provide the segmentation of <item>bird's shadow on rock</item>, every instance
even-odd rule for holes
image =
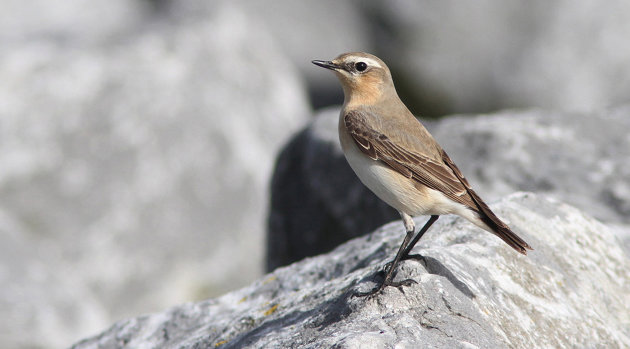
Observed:
[[[458,290],[463,294],[470,299],[475,298],[474,294],[466,284],[460,280],[442,263],[437,259],[429,256],[413,255],[411,259],[423,263],[428,273],[444,277]],[[351,270],[354,271],[363,268],[369,265],[371,260],[378,257],[384,253],[385,247],[378,249],[368,256],[358,262],[356,266]],[[384,276],[384,270],[380,269],[375,273],[360,279],[359,284],[367,281],[380,282]]]
[[[422,256],[425,266],[427,270],[430,274],[441,276],[445,278],[457,289],[463,294],[470,299],[475,297],[474,293],[469,289],[465,283],[460,280],[443,264],[438,260],[432,257],[426,256]]]

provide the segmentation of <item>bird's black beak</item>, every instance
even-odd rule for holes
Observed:
[[[315,60],[313,60],[312,63],[318,66],[329,69],[334,70],[336,70],[340,68],[341,67],[335,64],[331,61]]]

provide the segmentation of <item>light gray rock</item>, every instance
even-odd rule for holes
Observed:
[[[263,2],[255,0],[245,0],[238,3],[245,11],[264,21],[273,35],[278,39],[280,47],[289,57],[305,79],[311,95],[311,100],[315,108],[337,104],[341,97],[341,90],[333,74],[324,74],[310,62],[315,59],[332,59],[341,53],[351,50],[372,51],[374,42],[363,12],[361,2],[351,1],[322,0],[318,1],[300,2],[289,0],[276,0],[272,2]]]
[[[149,347],[172,348],[259,348],[263,347],[350,348],[422,347],[441,348],[551,347],[558,348],[589,347],[621,348],[630,346],[630,329],[628,317],[630,310],[630,261],[620,248],[616,238],[607,227],[575,208],[545,197],[526,193],[518,193],[490,206],[536,249],[527,256],[517,254],[499,239],[454,216],[441,217],[414,250],[425,256],[424,262],[403,261],[396,279],[413,278],[417,283],[402,290],[390,287],[374,298],[352,297],[356,290],[366,291],[375,285],[375,274],[391,259],[403,236],[401,222],[392,222],[370,235],[352,240],[329,253],[278,269],[247,287],[204,302],[184,304],[163,312],[118,322],[105,332],[77,343],[73,348],[128,348]],[[415,222],[422,223],[428,217],[419,217]]]
[[[103,304],[78,273],[68,272],[67,266],[60,263],[57,250],[47,248],[27,234],[19,222],[0,210],[0,284],[4,286],[0,287],[0,348],[62,348],[83,336],[92,333],[97,329],[108,325],[112,320]]]
[[[342,96],[341,89],[337,86],[335,77],[331,74],[322,74],[320,69],[310,63],[315,59],[330,59],[342,52],[353,50],[372,51],[370,30],[366,30],[368,26],[362,8],[362,4],[351,1],[319,0],[321,1],[298,2],[289,0],[275,0],[271,2],[263,2],[254,0],[229,1],[230,5],[246,13],[251,21],[263,24],[276,39],[278,49],[288,56],[294,66],[305,79],[313,105],[317,108],[336,104]],[[198,0],[153,0],[163,11],[175,16],[183,18],[197,17],[211,14],[216,6],[216,1]]]
[[[455,116],[432,122],[423,121],[476,189],[486,200],[493,200],[517,191],[529,191],[551,195],[570,203],[611,224],[630,251],[630,139],[627,135],[630,125],[630,105],[593,113],[567,113],[536,110],[499,112],[494,114]],[[338,109],[334,108],[317,113],[314,121],[288,145],[278,159],[272,185],[272,194],[267,233],[267,270],[329,250],[333,245],[368,232],[377,226],[397,218],[395,211],[378,199],[362,185],[347,164],[341,152],[337,134]]]
[[[489,199],[498,198],[518,190],[552,195],[579,208],[608,223],[630,225],[630,139],[627,132],[630,128],[630,104],[591,113],[573,113],[538,110],[509,110],[489,115],[457,116],[444,119],[432,127],[431,132],[475,187]]]
[[[0,339],[0,347],[14,347],[15,340],[25,340],[18,346],[34,348],[66,345],[119,318],[161,309],[175,303],[215,296],[248,283],[263,274],[265,206],[274,157],[293,132],[302,127],[310,113],[304,87],[290,61],[278,49],[269,32],[232,5],[216,4],[211,15],[193,20],[164,18],[153,21],[119,41],[105,43],[76,41],[65,44],[42,36],[35,40],[7,44],[0,57],[0,210],[20,227],[19,240],[0,236],[1,250],[32,251],[16,259],[10,259],[2,282],[16,287],[0,287],[0,328],[13,329]],[[10,315],[17,311],[12,300],[27,294],[33,298],[30,303],[37,306],[19,308],[25,318],[36,318],[43,328],[27,326],[15,332]],[[86,308],[95,309],[91,321],[54,321],[83,313]],[[38,281],[21,272],[31,266],[43,277]],[[72,283],[74,291],[65,291]],[[66,294],[66,301],[56,299]]]
[[[14,45],[20,46],[27,41],[53,41],[63,45],[73,45],[77,44],[98,45],[113,41],[123,40],[126,35],[132,34],[145,24],[151,12],[150,0],[66,0],[54,3],[44,0],[32,0],[28,1],[14,0],[0,0],[0,6],[4,9],[0,13],[0,45],[5,49]]]

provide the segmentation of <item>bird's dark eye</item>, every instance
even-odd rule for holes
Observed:
[[[367,64],[364,62],[357,62],[355,65],[355,69],[360,72],[362,72],[366,70],[367,68]]]

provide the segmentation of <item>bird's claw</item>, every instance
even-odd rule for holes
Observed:
[[[370,291],[366,292],[357,292],[352,296],[361,297],[370,297],[375,295],[379,293],[389,286],[398,288],[402,292],[404,293],[403,287],[407,287],[418,283],[412,279],[406,279],[401,281],[390,281],[386,280],[382,282],[379,286]]]

